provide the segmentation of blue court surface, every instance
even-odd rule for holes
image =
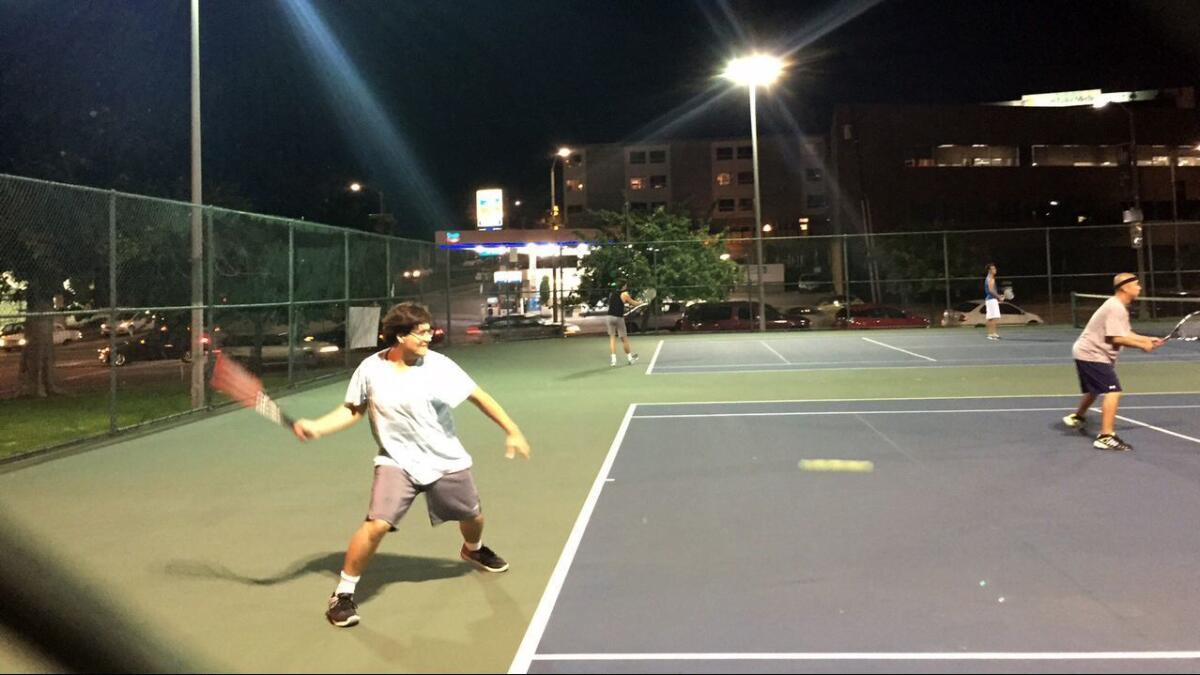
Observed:
[[[1075,407],[1076,396],[1059,396],[634,404],[627,411],[514,661],[510,672],[1195,672],[1200,669],[1200,532],[1193,519],[1200,509],[1200,394],[1130,394],[1124,397],[1116,429],[1136,450],[1121,454],[1091,449],[1090,437],[1065,428],[1060,419]]]
[[[670,375],[730,372],[755,372],[883,368],[925,368],[971,366],[1059,365],[1072,363],[1071,348],[1080,331],[1067,327],[1037,327],[1002,330],[1002,340],[989,342],[981,330],[963,329],[937,330],[895,330],[771,333],[764,336],[732,336],[727,339],[704,336],[702,340],[685,336],[659,341],[647,369],[648,375]],[[1122,349],[1121,362],[1199,361],[1200,352],[1194,344],[1170,342],[1150,355],[1135,349]]]

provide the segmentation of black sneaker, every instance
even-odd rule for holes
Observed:
[[[359,617],[357,613],[357,607],[352,594],[343,593],[334,595],[329,598],[329,607],[325,615],[331,624],[338,627],[350,627],[359,624]]]
[[[1129,451],[1134,448],[1114,434],[1099,434],[1093,443],[1093,447],[1097,449],[1122,452]]]
[[[1075,413],[1072,413],[1062,418],[1063,423],[1070,428],[1082,431],[1086,424],[1086,419]]]
[[[493,572],[497,573],[506,571],[509,566],[507,562],[486,546],[482,546],[478,551],[471,552],[464,543],[460,551],[460,557],[483,571]]]

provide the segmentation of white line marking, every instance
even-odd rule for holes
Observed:
[[[859,421],[863,423],[893,448],[907,459],[914,463],[920,464],[920,461],[903,449],[887,435],[883,433],[865,418],[859,418]]]
[[[660,339],[657,346],[653,356],[645,373],[647,375],[653,374],[652,373],[664,343],[664,340]]]
[[[847,415],[926,414],[973,413],[1024,412],[1060,412],[1068,409],[1061,407],[1040,407],[1038,408],[987,408],[931,410],[882,410],[860,411],[788,411],[766,412],[724,413],[646,415],[637,415],[632,419],[714,418],[723,417],[788,416]],[[1128,409],[1165,409],[1153,406],[1132,407]],[[1170,406],[1174,408],[1200,408],[1200,404],[1187,406]],[[1162,429],[1151,427],[1168,434],[1179,435]],[[1180,437],[1200,443],[1198,439],[1182,436]],[[1144,426],[1150,425],[1138,422]]]
[[[1118,414],[1116,418],[1127,422],[1185,440],[1200,444],[1200,439],[1175,432]],[[1101,408],[1091,408],[1093,412],[1102,413]],[[1158,409],[1156,408],[1144,408],[1127,407],[1124,409]],[[1176,408],[1184,406],[1170,406],[1170,408]]]
[[[782,360],[786,364],[790,365],[790,361],[784,357],[777,351],[764,341],[760,340],[758,342]]]
[[[1200,659],[1200,651],[1116,651],[1112,652],[949,652],[875,653],[871,652],[753,653],[678,653],[548,654],[536,655],[533,659],[541,661],[700,661],[767,660],[790,661],[985,661],[997,660],[1002,661],[1024,660],[1039,661],[1088,660],[1177,660]]]
[[[1076,391],[1072,393],[1051,394],[987,395],[957,396],[903,397],[847,398],[807,399],[789,399],[722,401],[687,401],[644,403],[638,404],[644,406],[685,405],[726,405],[760,403],[806,403],[829,402],[853,402],[951,400],[981,400],[1019,398],[1047,398],[1068,397],[1079,399],[1082,395]],[[1127,395],[1131,397],[1160,396],[1200,395],[1200,391],[1177,391],[1173,392],[1141,392]]]
[[[590,519],[634,413],[637,404],[630,404],[589,493],[583,505],[539,603],[531,619],[526,632],[510,666],[508,673],[526,673],[539,645],[556,602]]]
[[[818,368],[789,368],[781,365],[775,368],[758,370],[744,370],[741,364],[733,364],[722,366],[660,366],[659,371],[687,368],[711,368],[711,370],[702,372],[660,372],[655,374],[688,375],[735,374],[762,372],[789,373],[793,372],[838,371],[861,371],[923,368],[928,369],[951,368],[1004,368],[1021,367],[1038,368],[1068,366],[1057,359],[1052,359],[1059,362],[1041,363],[1032,363],[1029,358],[1002,363],[977,361],[961,362],[942,361],[935,365],[925,365],[921,363],[901,364],[890,363],[885,365],[865,365],[857,367]],[[1181,359],[1161,358],[1160,361],[1193,363],[1195,359]],[[1139,359],[1139,364],[1148,362]],[[771,365],[769,364],[746,364],[750,365]]]
[[[866,337],[862,337],[862,340],[881,346],[891,349],[914,356],[933,362],[937,361],[936,359],[894,346],[883,342]]]

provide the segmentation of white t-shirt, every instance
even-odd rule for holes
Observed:
[[[366,405],[372,431],[380,449],[374,464],[402,468],[417,484],[430,484],[445,475],[472,467],[472,459],[457,437],[451,410],[467,399],[476,387],[475,382],[449,358],[431,351],[414,366],[401,370],[388,360],[385,350],[366,358],[356,370],[347,389],[345,402],[358,407]]]
[[[1078,339],[1074,342],[1072,352],[1075,359],[1084,361],[1115,364],[1119,355],[1120,347],[1109,342],[1106,338],[1125,336],[1132,333],[1128,308],[1118,297],[1114,296],[1106,300],[1091,317]]]

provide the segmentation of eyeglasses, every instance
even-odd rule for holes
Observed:
[[[414,337],[421,340],[428,341],[432,341],[434,333],[432,329],[428,329],[424,331],[414,331],[409,333],[408,336]]]

